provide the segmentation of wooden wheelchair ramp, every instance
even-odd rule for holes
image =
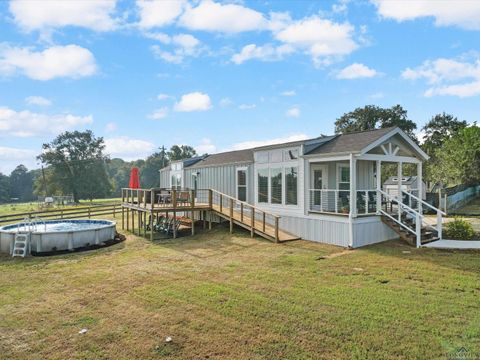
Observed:
[[[279,226],[279,221],[280,217],[257,208],[247,203],[241,201],[228,195],[212,190],[212,194],[213,198],[211,203],[212,205],[211,209],[213,213],[226,220],[230,221],[230,231],[232,231],[234,223],[250,231],[252,236],[256,234],[270,240],[277,242],[291,241],[300,239],[300,237],[283,230]]]

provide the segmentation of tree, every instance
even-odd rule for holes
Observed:
[[[417,141],[416,137],[414,133],[417,127],[414,121],[408,119],[406,110],[399,105],[396,105],[390,108],[383,108],[373,105],[368,105],[362,108],[357,108],[353,111],[346,113],[336,120],[335,125],[335,132],[343,134],[353,132],[371,130],[390,127],[397,126],[407,133],[413,140]]]
[[[467,122],[458,120],[457,118],[452,115],[444,113],[438,114],[431,118],[431,119],[422,129],[424,133],[422,147],[428,155],[433,156],[436,150],[439,148],[449,139],[467,126]]]
[[[455,134],[449,139],[445,141],[442,147],[437,149],[435,153],[436,162],[436,166],[432,168],[432,175],[437,181],[441,181],[445,184],[451,185],[464,184],[476,184],[480,182],[480,127],[474,126],[464,128]]]
[[[28,171],[28,170],[25,166],[21,164],[16,167],[10,174],[10,194],[11,198],[16,198],[23,202],[27,201],[31,201],[33,198],[33,173]]]
[[[112,186],[107,175],[105,163],[109,158],[103,153],[105,146],[103,138],[96,138],[92,131],[88,130],[83,132],[78,131],[70,132],[65,132],[56,137],[51,143],[47,143],[42,146],[44,152],[37,157],[44,163],[48,165],[52,168],[54,175],[53,181],[57,183],[64,193],[72,193],[76,202],[80,199],[91,199],[108,195]]]
[[[6,202],[10,201],[11,196],[10,195],[10,184],[9,177],[1,173],[0,174],[0,203],[2,202]]]
[[[186,145],[177,146],[179,145],[173,145],[167,153],[168,159],[171,161],[175,161],[193,157],[197,155],[196,151],[193,147]]]

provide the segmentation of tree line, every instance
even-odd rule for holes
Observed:
[[[111,159],[105,152],[105,145],[103,137],[96,137],[91,130],[82,132],[76,131],[62,133],[49,143],[43,144],[41,154],[37,157],[43,164],[42,169],[29,170],[23,165],[19,165],[8,175],[0,174],[0,203],[13,201],[26,202],[34,200],[40,195],[57,195],[72,194],[75,200],[121,196],[121,187],[128,187],[131,167],[139,167],[141,186],[148,188],[158,186],[159,180],[159,170],[174,161],[196,156],[197,152],[193,147],[186,145],[174,145],[167,151],[163,146],[145,159],[128,161],[118,158]],[[480,182],[480,129],[476,123],[469,125],[466,121],[445,113],[434,115],[421,129],[417,128],[416,122],[409,118],[406,110],[398,104],[388,109],[372,105],[368,105],[344,114],[335,121],[335,133],[346,133],[398,126],[408,134],[430,157],[424,167],[424,179],[431,184],[441,183],[445,186],[476,184]],[[407,175],[416,175],[416,167],[407,165],[403,172]],[[395,167],[384,166],[385,175],[396,175]],[[419,129],[423,135],[420,140],[415,134]]]
[[[132,166],[140,169],[140,181],[142,186],[148,188],[158,186],[159,180],[159,170],[173,161],[189,158],[198,155],[193,147],[186,145],[174,145],[167,151],[163,147],[145,159],[128,161],[118,158],[111,159],[105,152],[105,145],[103,137],[96,137],[92,131],[88,130],[83,132],[77,131],[63,133],[56,137],[52,142],[43,144],[41,154],[37,157],[43,165],[42,169],[29,170],[23,165],[18,165],[8,176],[0,173],[0,202],[27,202],[36,200],[38,196],[64,195],[69,194],[73,195],[75,201],[83,199],[91,200],[97,198],[117,197],[121,196],[121,188],[128,186]]]

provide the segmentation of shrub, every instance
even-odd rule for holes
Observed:
[[[472,225],[467,221],[461,218],[455,218],[454,220],[445,224],[443,233],[443,237],[447,239],[468,240],[472,239],[475,235]]]

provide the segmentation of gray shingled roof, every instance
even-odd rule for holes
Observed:
[[[226,152],[214,154],[208,156],[204,159],[200,161],[189,167],[190,168],[196,168],[208,166],[212,166],[225,164],[236,163],[240,163],[253,162],[253,149],[245,149],[247,150],[242,150]]]
[[[353,153],[358,152],[365,148],[365,147],[379,139],[386,134],[392,131],[394,127],[375,130],[343,134],[342,134],[323,144],[307,153],[305,155],[317,154],[340,153]]]

